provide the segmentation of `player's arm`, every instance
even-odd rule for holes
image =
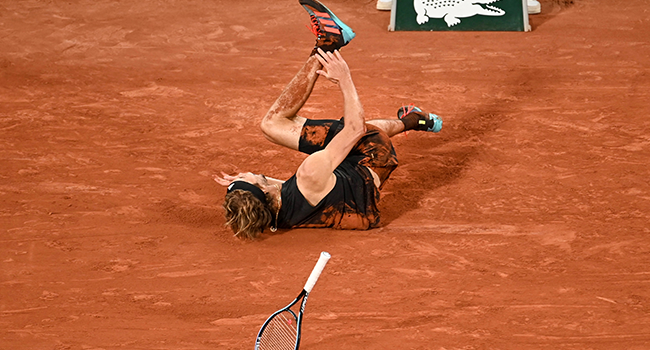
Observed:
[[[231,175],[227,174],[222,171],[221,176],[217,175],[213,175],[214,181],[221,185],[226,187],[230,185],[233,181],[240,180],[242,173],[235,175]],[[284,184],[285,181],[273,178],[268,176],[262,175],[265,181],[266,182],[262,182],[262,185],[269,185],[271,186]]]
[[[298,187],[303,195],[312,205],[316,204],[329,193],[336,183],[336,178],[333,172],[347,156],[350,151],[365,132],[365,124],[363,108],[351,76],[347,64],[338,51],[325,53],[321,51],[317,57],[325,69],[317,72],[338,85],[343,95],[345,124],[343,128],[330,142],[323,150],[314,153],[305,159],[298,169],[296,175]]]

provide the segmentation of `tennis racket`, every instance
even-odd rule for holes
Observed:
[[[301,329],[301,324],[305,306],[308,296],[318,279],[326,264],[330,258],[330,254],[326,252],[322,252],[319,259],[309,277],[303,289],[295,300],[285,307],[272,314],[265,322],[262,326],[257,336],[255,346],[255,350],[296,350],[299,348]],[[302,301],[298,313],[290,308]]]

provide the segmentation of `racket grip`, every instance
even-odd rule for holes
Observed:
[[[314,268],[311,273],[303,289],[308,293],[310,293],[331,256],[328,252],[321,252],[320,257]]]

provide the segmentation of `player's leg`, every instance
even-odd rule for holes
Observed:
[[[397,157],[389,135],[382,128],[367,122],[367,132],[359,141],[350,153],[352,155],[362,155],[363,157],[358,163],[370,168],[377,176],[375,183],[380,189],[393,171],[398,165]],[[398,119],[397,122],[401,123]]]
[[[308,98],[318,77],[317,71],[323,67],[315,56],[318,48],[326,52],[337,50],[346,45],[354,38],[355,34],[349,27],[334,15],[332,11],[316,0],[300,0],[300,3],[310,16],[312,27],[312,31],[317,37],[315,46],[310,56],[301,69],[287,86],[262,120],[261,128],[266,138],[275,143],[295,150],[299,150],[299,142],[303,126],[306,119],[296,115]]]
[[[401,120],[397,119],[375,119],[366,121],[367,124],[373,125],[384,131],[389,137],[391,137],[404,131],[405,126]]]
[[[397,113],[398,119],[376,119],[365,122],[377,127],[386,132],[391,137],[401,132],[412,130],[425,131],[437,133],[442,129],[442,121],[440,117],[432,113],[428,113],[424,112],[419,108],[411,105],[400,108]]]
[[[310,56],[300,70],[286,87],[264,117],[261,123],[261,129],[266,138],[272,142],[292,149],[297,150],[302,127],[306,119],[297,115],[297,113],[307,100],[313,89],[315,83],[318,77],[316,71],[322,68],[322,66],[315,56]]]
[[[422,112],[420,108],[413,106],[399,108],[397,115],[398,119],[376,119],[365,122],[368,124],[368,131],[367,135],[363,137],[353,151],[365,155],[365,158],[359,163],[372,169],[378,177],[380,189],[388,179],[393,170],[396,168],[398,163],[394,149],[389,138],[404,131],[415,130],[429,132],[439,132],[442,127],[442,120],[435,114]],[[377,132],[372,132],[373,127],[377,129]]]

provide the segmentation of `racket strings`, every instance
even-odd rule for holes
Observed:
[[[259,344],[259,350],[293,350],[295,347],[298,335],[297,330],[297,322],[294,316],[290,313],[285,311],[278,314],[270,320],[263,332]]]

